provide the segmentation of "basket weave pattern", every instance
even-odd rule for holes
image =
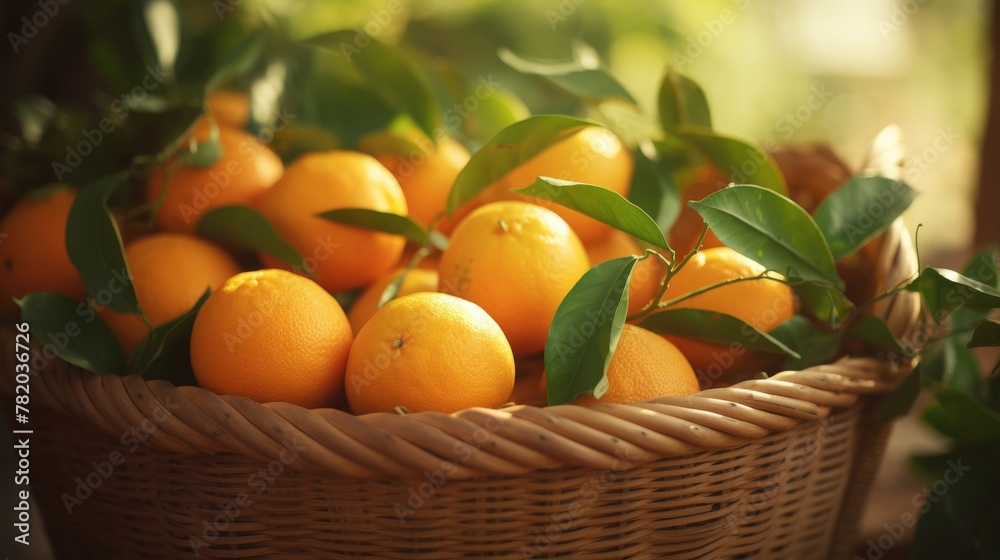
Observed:
[[[92,375],[57,361],[31,380],[35,434],[32,483],[59,558],[180,558],[194,555],[209,558],[457,558],[461,557],[684,558],[817,558],[842,556],[850,543],[889,429],[874,422],[872,400],[891,389],[907,369],[884,360],[846,357],[832,364],[704,391],[690,397],[670,397],[633,405],[514,407],[498,410],[471,409],[450,415],[432,413],[352,415],[334,410],[308,410],[282,403],[265,404],[158,381]],[[914,272],[915,260],[906,230],[898,223],[884,235],[877,274],[883,287],[893,285]],[[920,306],[915,294],[901,292],[875,308],[897,336],[908,336],[916,326]],[[101,465],[118,452],[124,460],[102,476]],[[85,480],[96,471],[101,482],[88,494]],[[9,393],[12,375],[6,374],[1,385]],[[14,371],[8,355],[5,371]]]

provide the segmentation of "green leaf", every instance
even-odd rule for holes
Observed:
[[[958,439],[960,436],[949,413],[938,404],[933,404],[923,411],[921,418],[925,423],[947,438]]]
[[[210,128],[209,137],[202,141],[192,137],[187,138],[187,144],[176,154],[179,161],[188,167],[203,168],[210,167],[219,161],[223,154],[223,148],[220,137],[220,132],[219,127],[214,120],[209,120]]]
[[[502,130],[473,155],[470,160],[458,175],[449,194],[447,208],[449,215],[489,186],[523,163],[531,159],[552,145],[569,137],[583,128],[600,125],[593,122],[560,115],[539,115],[520,121]]]
[[[505,47],[498,50],[498,57],[506,64],[518,72],[541,77],[576,97],[587,100],[595,100],[620,99],[636,105],[636,101],[620,83],[607,71],[597,68],[588,68],[575,61],[535,61],[522,58]]]
[[[342,30],[314,37],[305,42],[343,55],[366,78],[368,85],[381,95],[388,103],[400,111],[409,115],[420,128],[431,138],[437,138],[435,131],[441,127],[441,115],[434,97],[433,84],[420,67],[398,48],[386,45],[373,39],[359,52],[353,45],[356,35],[355,30]]]
[[[557,309],[546,340],[544,359],[547,376],[547,396],[550,405],[569,403],[584,395],[593,393],[599,399],[607,389],[606,372],[625,322],[628,305],[628,286],[634,266],[640,260],[636,255],[614,259],[598,264],[586,272],[565,297]]]
[[[281,88],[282,96],[281,104],[294,108],[295,120],[290,124],[306,128],[303,133],[294,135],[305,144],[328,144],[330,139],[323,136],[332,136],[339,146],[352,146],[367,134],[384,129],[401,116],[400,112],[386,101],[373,88],[368,86],[360,73],[351,71],[356,68],[326,50],[306,47],[294,50],[287,66],[288,72],[284,82],[265,74],[256,80],[253,87],[265,92],[272,89],[272,83]],[[251,102],[263,106],[263,101],[256,101],[262,97],[251,94]],[[283,159],[289,160],[282,154]]]
[[[790,278],[794,277],[830,283],[842,290],[844,284],[838,275],[830,249],[815,223],[806,211],[785,196],[759,186],[737,185],[715,192],[702,200],[689,203],[705,220],[719,239],[729,247],[771,269],[779,272]]]
[[[874,347],[898,354],[902,356],[912,356],[912,351],[903,347],[899,341],[893,336],[888,326],[884,320],[873,315],[863,314],[849,327],[848,334],[852,337],[860,340]]]
[[[967,346],[969,335],[950,337],[945,342],[951,349],[955,357],[953,367],[946,377],[947,386],[961,390],[977,397],[980,395],[980,367],[972,351]]]
[[[211,289],[207,289],[190,310],[176,319],[155,328],[141,341],[132,358],[133,372],[147,379],[161,379],[170,381],[176,385],[197,385],[190,360],[190,346],[192,329],[198,312],[211,293]]]
[[[409,217],[391,213],[362,208],[343,208],[331,210],[318,214],[317,216],[332,222],[403,236],[408,240],[420,245],[432,243],[440,243],[440,238],[431,235],[418,223]]]
[[[921,495],[924,501],[910,550],[910,558],[921,560],[994,558],[977,549],[977,539],[982,534],[989,512],[996,507],[998,486],[995,466],[1000,458],[994,451],[978,446],[962,448],[947,454],[913,457],[910,462],[915,468],[934,480]]]
[[[961,271],[962,275],[992,287],[1000,290],[1000,276],[997,269],[997,246],[988,246],[970,258]],[[951,315],[952,324],[956,327],[961,327],[976,324],[985,319],[992,313],[992,309],[980,309],[958,308]]]
[[[906,415],[910,411],[920,392],[922,385],[921,381],[923,362],[920,362],[911,372],[892,392],[888,394],[877,410],[877,418],[882,422],[888,422]]]
[[[921,352],[922,378],[925,385],[929,385],[943,383],[946,375],[954,370],[955,359],[954,347],[941,339],[928,342]]]
[[[232,205],[211,209],[203,215],[196,226],[196,234],[230,242],[251,250],[269,255],[297,269],[312,273],[305,264],[304,260],[297,250],[282,239],[271,223],[262,214],[251,208],[239,205]]]
[[[843,335],[842,331],[827,332],[817,328],[813,322],[801,315],[795,315],[770,331],[769,335],[778,340],[799,354],[799,357],[790,356],[784,364],[784,369],[795,370],[800,370],[820,364],[829,363],[839,350]]]
[[[682,126],[676,134],[687,143],[699,151],[734,182],[757,185],[782,194],[788,193],[785,180],[773,158],[758,148],[742,140],[717,135],[709,130],[691,126]]]
[[[575,210],[631,235],[654,246],[666,249],[668,245],[662,230],[644,211],[617,193],[599,186],[562,180],[548,177],[539,177],[533,184],[523,188],[511,189],[515,193],[531,196]]]
[[[918,277],[904,288],[909,291],[920,293],[923,297],[928,310],[936,320],[942,320],[947,313],[956,308],[965,307],[976,309],[994,309],[1000,307],[1000,291],[990,286],[969,278],[951,270],[928,267],[923,270]]]
[[[798,358],[799,354],[771,335],[759,330],[736,317],[718,312],[692,308],[668,309],[650,314],[637,325],[660,334],[677,335],[699,339],[712,343],[737,343],[747,348],[772,353],[786,354]]]
[[[950,415],[957,432],[962,435],[962,440],[973,443],[983,442],[1000,438],[1000,414],[989,409],[979,398],[961,389],[949,387],[944,387],[935,390],[935,395],[942,408]]]
[[[662,232],[669,231],[675,222],[681,211],[681,202],[677,186],[674,182],[672,175],[665,173],[639,149],[633,150],[634,165],[632,179],[629,194],[629,201],[636,205],[652,218]]]
[[[991,347],[1000,346],[1000,321],[994,320],[985,320],[977,325],[971,339],[967,345],[968,348],[984,347]]]
[[[206,83],[205,91],[209,92],[218,88],[237,78],[244,76],[254,68],[261,56],[264,46],[264,35],[259,31],[252,31],[226,53]]]
[[[854,177],[839,187],[828,196],[815,212],[814,219],[830,246],[835,259],[839,261],[855,252],[890,226],[910,205],[918,193],[904,182],[878,176],[866,177]]]
[[[123,375],[125,371],[125,361],[121,347],[112,330],[83,303],[79,303],[61,294],[40,292],[29,294],[17,302],[21,309],[22,320],[29,324],[36,343],[43,344],[65,361],[94,373]]]
[[[707,99],[701,88],[691,79],[669,68],[660,88],[658,99],[659,117],[661,125],[666,133],[675,131],[682,125],[693,125],[711,129],[712,125]]]
[[[79,272],[87,292],[92,296],[101,296],[101,303],[116,311],[123,313],[141,313],[130,272],[125,259],[123,246],[117,223],[108,206],[109,199],[128,177],[127,172],[120,172],[105,177],[83,188],[75,200],[68,217],[66,232],[66,245],[69,258]]]
[[[842,319],[848,316],[856,307],[842,291],[827,281],[803,280],[798,280],[791,285],[801,303],[803,309],[813,316],[832,327],[836,327]]]

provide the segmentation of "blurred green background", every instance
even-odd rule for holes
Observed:
[[[858,165],[875,134],[887,124],[899,124],[909,155],[904,178],[923,193],[906,216],[909,225],[925,224],[920,247],[930,256],[967,246],[973,227],[973,204],[985,102],[989,2],[982,0],[714,0],[700,2],[619,0],[473,1],[431,0],[312,1],[256,0],[178,0],[184,29],[175,59],[180,80],[203,75],[253,29],[267,27],[271,36],[299,39],[334,30],[354,30],[386,43],[401,43],[445,80],[459,67],[467,84],[487,76],[520,98],[532,113],[582,113],[579,101],[536,78],[512,71],[496,54],[500,46],[534,59],[568,60],[581,43],[593,47],[604,65],[628,88],[645,114],[645,119],[616,101],[602,104],[600,114],[629,128],[647,126],[656,113],[656,91],[668,64],[693,77],[706,90],[717,130],[769,145],[827,141],[852,165]],[[110,101],[142,81],[147,45],[134,25],[140,2],[116,1],[68,4],[13,56],[6,56],[4,107],[25,94],[40,93],[87,115],[106,112]],[[32,14],[38,7],[28,2],[4,7],[4,28],[18,30],[23,16]],[[9,110],[1,121],[5,152],[20,131]],[[325,109],[348,119],[353,111],[349,103],[333,98]],[[160,11],[160,23],[169,28],[170,16]],[[94,167],[115,164],[95,157]],[[24,181],[51,181],[45,174]],[[121,133],[122,144],[138,141]]]

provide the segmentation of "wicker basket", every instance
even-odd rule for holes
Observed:
[[[32,487],[59,558],[430,558],[844,558],[855,542],[859,518],[891,428],[873,417],[879,398],[896,384],[907,369],[883,360],[847,357],[828,365],[704,391],[691,397],[659,399],[634,405],[530,407],[520,405],[499,410],[471,409],[449,415],[432,413],[352,415],[332,409],[308,410],[282,403],[268,404],[135,377],[95,376],[56,360],[32,379]],[[874,273],[883,287],[895,284],[915,271],[915,257],[908,234],[899,221],[882,238]],[[915,330],[920,306],[914,293],[901,292],[876,307],[898,337]],[[9,351],[1,391],[10,395],[13,365]]]

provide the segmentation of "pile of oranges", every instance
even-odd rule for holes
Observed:
[[[283,401],[306,407],[341,407],[359,414],[397,410],[452,412],[470,407],[500,407],[508,402],[545,405],[545,376],[540,358],[556,308],[590,266],[624,255],[642,255],[646,249],[628,235],[570,209],[510,192],[543,176],[594,184],[627,196],[632,176],[633,157],[613,133],[599,127],[585,127],[520,165],[449,217],[444,212],[449,190],[471,154],[455,140],[417,138],[419,158],[387,151],[377,135],[358,145],[369,152],[342,150],[307,153],[284,166],[280,157],[241,127],[247,116],[242,97],[228,93],[209,102],[212,112],[191,134],[199,142],[217,130],[223,152],[210,167],[152,173],[144,199],[156,209],[155,228],[135,235],[125,226],[125,255],[144,318],[100,308],[97,315],[112,329],[127,357],[149,331],[186,313],[211,289],[195,320],[190,345],[191,363],[199,386],[223,394],[242,395],[262,402]],[[767,366],[767,360],[738,348],[654,333],[626,323],[607,370],[609,389],[600,400],[584,395],[576,404],[631,403],[661,396],[691,394],[719,380],[713,370],[744,371]],[[77,191],[69,185],[34,190],[8,212],[0,225],[0,313],[15,316],[15,299],[36,291],[55,292],[82,302],[87,294],[66,252],[66,220]],[[629,287],[629,317],[642,313],[659,294],[664,302],[721,280],[760,275],[764,268],[711,238],[661,291],[670,261],[654,256],[638,262]],[[269,220],[279,235],[303,257],[302,266],[291,266],[266,255],[249,256],[194,234],[196,223],[209,209],[235,204],[252,207]],[[795,314],[795,301],[786,284],[764,277],[711,290],[676,304],[734,315],[765,332]],[[403,237],[331,222],[316,215],[337,208],[362,208],[408,216],[449,236],[446,249],[417,257]],[[670,240],[676,245],[692,244],[700,231],[682,218]],[[334,293],[355,295],[346,310]],[[398,285],[393,298],[380,306],[389,285]]]

